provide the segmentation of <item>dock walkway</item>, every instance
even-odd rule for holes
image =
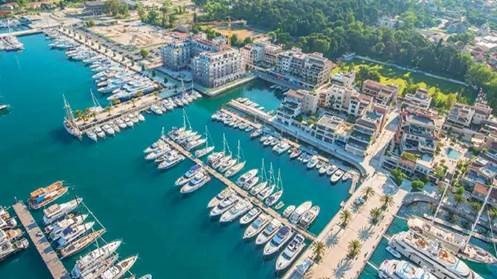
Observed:
[[[34,28],[35,29],[30,29],[17,31],[6,33],[0,33],[0,37],[9,36],[21,36],[34,34],[41,33],[42,31],[42,30]]]
[[[271,208],[264,205],[265,204],[256,198],[251,196],[245,191],[240,188],[233,182],[215,170],[208,166],[202,161],[196,158],[189,152],[176,143],[169,139],[165,139],[166,142],[185,156],[197,164],[201,165],[206,170],[213,176],[217,179],[223,183],[228,187],[244,198],[248,200],[257,206],[267,214],[279,220],[283,224],[290,227],[295,231],[301,234],[308,239],[312,241],[316,239],[315,235],[290,223],[287,219],[282,217],[278,212]]]
[[[66,269],[60,260],[56,252],[54,251],[49,242],[43,233],[26,206],[22,201],[20,201],[13,205],[13,209],[27,232],[31,240],[34,244],[37,250],[52,276],[53,278],[57,279],[66,278],[70,278],[68,273]]]

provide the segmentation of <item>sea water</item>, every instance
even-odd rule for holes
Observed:
[[[0,52],[0,103],[8,103],[11,107],[9,113],[0,116],[0,205],[10,205],[17,199],[26,199],[31,191],[40,186],[44,186],[56,180],[63,180],[72,187],[69,193],[58,201],[66,201],[79,195],[107,229],[105,240],[123,239],[124,243],[119,250],[120,258],[138,254],[139,259],[132,270],[139,275],[150,273],[156,278],[274,278],[275,257],[263,258],[261,247],[256,247],[253,241],[242,241],[244,228],[236,222],[226,225],[209,218],[206,205],[224,186],[215,179],[191,195],[183,196],[174,185],[174,181],[193,165],[188,159],[168,171],[158,171],[153,163],[144,160],[143,150],[160,136],[161,127],[169,128],[182,125],[182,111],[177,109],[162,116],[145,114],[146,121],[116,135],[94,143],[87,139],[80,141],[67,134],[62,125],[64,115],[62,94],[66,97],[75,110],[92,106],[90,89],[96,92],[90,69],[79,62],[69,61],[63,51],[50,49],[43,34],[20,37],[26,48],[20,52]],[[260,167],[263,157],[267,168],[271,162],[275,170],[280,169],[284,187],[283,202],[296,205],[309,200],[321,207],[321,213],[310,229],[316,235],[340,208],[340,203],[348,197],[349,182],[332,185],[326,176],[319,176],[316,170],[309,171],[303,164],[284,155],[279,156],[243,132],[212,121],[211,115],[231,99],[244,96],[271,110],[279,105],[281,96],[270,89],[270,84],[257,80],[225,92],[222,96],[200,99],[187,107],[186,112],[193,128],[202,133],[207,125],[212,140],[220,151],[224,132],[233,154],[237,153],[237,141],[240,140],[242,158],[248,161],[245,170]],[[13,256],[0,264],[0,278],[33,279],[50,277],[33,245],[29,249]],[[77,257],[63,261],[69,270]],[[104,104],[105,96],[98,96]],[[35,217],[39,219],[40,213],[36,212]]]

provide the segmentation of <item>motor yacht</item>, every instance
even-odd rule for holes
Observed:
[[[274,205],[279,201],[283,194],[283,189],[280,190],[273,193],[267,198],[264,201],[264,202],[266,205],[266,206],[270,207]]]
[[[202,187],[211,180],[210,176],[206,173],[202,171],[201,171],[196,174],[193,177],[189,182],[180,189],[180,193],[184,194],[191,193],[201,188]]]
[[[198,164],[196,164],[190,168],[186,173],[175,181],[175,185],[177,186],[181,186],[189,182],[196,174],[202,170],[202,166]]]
[[[438,279],[434,275],[422,268],[417,267],[413,264],[409,262],[405,261],[395,260],[386,260],[381,263],[379,270],[379,278],[386,279]]]
[[[273,254],[279,250],[286,242],[290,240],[290,239],[293,235],[293,233],[290,227],[286,226],[282,226],[272,238],[269,242],[267,242],[264,248],[263,252],[264,256],[268,256]]]
[[[38,209],[56,200],[65,194],[68,190],[68,188],[64,186],[62,181],[56,181],[48,186],[39,188],[34,191],[30,193],[30,195],[28,203],[30,208],[34,209]]]
[[[261,245],[267,243],[278,231],[283,225],[282,224],[279,220],[275,219],[274,219],[257,235],[256,242],[255,240],[256,245]]]
[[[271,221],[271,217],[263,213],[262,213],[246,228],[244,232],[243,239],[249,239],[259,234],[269,223]]]
[[[257,175],[258,171],[257,169],[253,169],[248,171],[239,177],[236,182],[240,187],[245,187],[243,186],[247,184],[248,180],[249,181]]]
[[[300,219],[305,212],[309,210],[312,206],[312,202],[310,201],[306,201],[297,207],[289,217],[289,221],[293,224],[297,224]]]
[[[221,215],[220,220],[219,220],[221,223],[230,222],[234,220],[244,214],[252,208],[255,206],[250,202],[246,200],[242,199],[240,199],[240,201],[236,203],[236,205],[232,207],[227,211]]]
[[[229,210],[232,207],[238,202],[240,198],[235,194],[232,194],[224,199],[215,207],[210,211],[210,217],[213,217],[218,216]]]
[[[245,225],[250,223],[261,214],[262,210],[257,207],[254,207],[248,211],[245,215],[240,218],[240,223],[241,225]]]
[[[75,240],[82,235],[90,230],[91,230],[95,223],[96,222],[88,222],[80,225],[72,226],[71,226],[62,231],[58,238],[56,238],[56,247],[60,249]]]
[[[130,270],[136,261],[138,257],[136,256],[132,256],[121,261],[104,272],[100,277],[102,279],[117,279],[122,277],[129,270]]]
[[[283,212],[282,216],[286,218],[287,218],[295,211],[296,207],[295,205],[289,205]]]
[[[209,202],[207,206],[208,208],[212,208],[216,206],[223,200],[227,197],[233,194],[233,192],[231,189],[227,188],[226,188],[225,189],[212,198]]]
[[[337,183],[343,175],[344,173],[344,171],[340,169],[338,169],[331,175],[330,180],[330,182],[333,183]]]
[[[108,258],[115,253],[120,246],[123,241],[117,240],[119,241],[113,241],[108,243],[103,246],[93,250],[84,256],[77,260],[71,272],[71,276],[74,278],[79,278],[86,274],[90,273],[98,267],[101,262]]]
[[[275,264],[277,272],[284,270],[289,267],[291,263],[292,263],[305,247],[305,240],[304,236],[300,234],[296,234],[285,248],[279,255],[277,259]]]
[[[54,204],[43,210],[44,216],[43,215],[43,220],[46,225],[48,225],[61,218],[72,211],[81,203],[83,199],[81,198],[77,198],[68,202],[60,204]]]
[[[320,207],[316,205],[315,205],[312,207],[304,213],[298,222],[298,225],[303,228],[308,228],[314,221],[317,217],[320,211]]]

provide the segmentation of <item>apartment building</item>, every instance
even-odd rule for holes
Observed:
[[[348,127],[345,122],[341,118],[327,114],[323,114],[318,121],[314,126],[315,131],[314,136],[318,139],[324,142],[332,144],[340,142],[341,144],[345,144],[347,135]]]
[[[421,89],[417,89],[414,93],[407,93],[404,98],[402,103],[404,107],[407,107],[415,109],[422,109],[427,110],[429,109],[431,104],[432,98],[433,97],[429,96],[428,91],[425,89],[419,88]]]
[[[225,37],[218,37],[211,40],[207,39],[207,35],[204,33],[200,33],[193,35],[185,34],[187,33],[171,32],[162,50],[163,65],[167,68],[176,71],[187,68],[191,64],[192,58],[197,56],[203,52],[216,52],[227,48],[227,43]]]
[[[484,200],[490,190],[490,185],[495,185],[497,176],[497,164],[480,156],[473,160],[469,167],[469,169],[465,175],[462,180],[463,183],[466,188],[472,189],[472,197],[473,197],[482,201]],[[495,206],[497,205],[497,190],[493,189],[490,195],[489,203]]]
[[[276,63],[278,54],[283,51],[282,46],[272,44],[268,42],[256,42],[254,43],[245,45],[244,47],[240,49],[241,54],[244,61],[244,65],[250,67],[254,65],[265,67],[273,67]]]
[[[297,117],[302,114],[312,114],[316,113],[318,104],[318,99],[316,95],[309,91],[300,89],[301,90],[289,90],[285,95],[285,97],[281,105],[277,111],[277,117],[280,122],[285,123]]]
[[[301,49],[293,48],[291,50],[283,51],[277,54],[275,70],[279,73],[288,76],[289,79],[297,81],[301,86],[308,88],[315,88],[328,82],[330,72],[333,66],[332,62],[326,58],[320,53],[303,53]]]
[[[331,86],[324,88],[320,89],[318,93],[319,99],[319,106],[328,109],[351,116],[357,117],[363,115],[365,111],[371,109],[373,102],[373,97],[365,95],[358,92],[353,88],[349,86],[343,86],[337,83],[332,83]]]
[[[361,93],[369,96],[373,97],[375,102],[385,105],[388,105],[396,101],[397,96],[398,92],[398,88],[393,85],[384,85],[378,82],[371,80],[365,80],[362,85]]]
[[[227,48],[220,51],[214,52],[203,52],[192,59],[192,68],[193,80],[204,86],[209,88],[218,87],[235,80],[239,78],[244,74],[244,70],[242,67],[242,59],[239,51],[232,48]]]
[[[436,114],[428,110],[405,108],[400,113],[400,123],[396,135],[396,141],[399,145],[400,149],[400,153],[407,152],[418,154],[427,154],[431,156],[435,153],[438,142],[438,133],[441,126],[441,122]]]
[[[366,156],[369,146],[373,143],[374,139],[378,136],[381,131],[381,127],[383,122],[384,115],[374,111],[368,111],[358,119],[354,125],[350,134],[349,134],[345,148],[346,151],[350,152],[355,155],[360,156]]]

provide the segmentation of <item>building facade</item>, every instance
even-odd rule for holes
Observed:
[[[193,80],[204,86],[209,88],[218,87],[235,80],[239,78],[244,74],[244,70],[242,67],[242,60],[240,52],[237,50],[232,48],[228,48],[217,52],[203,52],[192,59],[192,68]]]

